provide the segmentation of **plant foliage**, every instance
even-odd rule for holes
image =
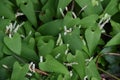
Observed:
[[[110,78],[119,79],[120,69],[120,53],[119,55],[120,49],[120,0],[0,0],[0,58],[0,80],[100,80],[104,78],[108,79]],[[106,73],[109,76],[105,76]]]

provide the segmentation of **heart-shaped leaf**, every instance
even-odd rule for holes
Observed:
[[[76,50],[81,50],[83,46],[83,43],[81,38],[80,37],[80,30],[77,26],[76,28],[74,28],[72,32],[67,33],[66,35],[62,34],[63,42],[64,40],[65,44],[69,44],[69,47],[72,52],[75,53]]]
[[[69,74],[69,72],[65,66],[56,60],[50,55],[47,55],[46,57],[46,61],[41,63],[39,63],[39,68],[42,70],[50,72],[55,72],[65,74]]]
[[[14,20],[15,18],[15,16],[12,10],[13,9],[10,9],[11,6],[10,5],[8,6],[1,0],[0,3],[0,10],[3,10],[1,11],[0,12],[0,16],[4,16],[5,18],[9,18],[10,20]]]
[[[16,1],[18,5],[22,11],[26,16],[28,19],[34,26],[35,28],[37,25],[37,21],[35,13],[33,4],[31,0],[16,0]]]
[[[88,28],[85,33],[85,37],[87,42],[87,44],[90,54],[88,55],[92,56],[95,49],[98,44],[98,43],[100,39],[101,34],[101,30],[98,28],[95,30],[90,29],[92,28]]]
[[[90,61],[89,65],[86,67],[86,73],[88,75],[88,80],[90,80],[91,77],[93,78],[94,77],[94,78],[97,78],[97,80],[101,80],[101,78],[95,64],[96,65],[95,63],[94,60]],[[93,80],[93,79],[92,79]],[[95,80],[95,79],[94,80]]]
[[[21,65],[17,62],[15,62],[14,65],[12,74],[11,79],[12,80],[26,80],[26,78],[25,77],[27,72],[29,71],[28,64],[25,64],[22,68]]]
[[[73,68],[78,74],[81,79],[82,80],[84,79],[85,75],[85,66],[86,68],[85,64],[85,60],[84,53],[81,51],[77,50],[75,56],[71,54],[68,54],[67,58],[68,62],[75,63],[76,61],[77,64],[72,65]]]
[[[44,4],[44,5],[41,12],[39,16],[40,20],[44,22],[44,23],[47,22],[52,21],[52,20],[55,15],[55,13],[56,5],[53,5],[57,2],[54,0],[48,0],[46,4]]]
[[[54,47],[54,41],[52,39],[47,42],[43,41],[45,40],[40,39],[38,42],[37,46],[38,46],[39,55],[41,55],[46,56],[46,55],[51,53]]]
[[[7,37],[9,36],[4,37],[4,42],[9,49],[15,53],[19,55],[20,55],[21,51],[21,38],[19,34],[17,33],[15,34],[14,34],[12,38]]]
[[[66,56],[65,52],[67,48],[67,45],[63,44],[53,49],[51,53],[52,56],[56,57],[57,60],[61,61],[65,61],[66,59],[66,58],[65,54]]]
[[[54,20],[50,22],[46,23],[42,25],[38,28],[38,32],[39,32],[44,35],[51,35],[56,36],[63,28],[63,20],[59,19],[61,20]],[[50,26],[51,25],[53,26]]]
[[[9,56],[2,58],[0,61],[0,80],[7,80],[8,76],[8,74],[11,74],[10,70],[12,69],[13,65],[16,60],[13,56]],[[5,66],[9,68],[5,69],[5,67],[2,67]]]

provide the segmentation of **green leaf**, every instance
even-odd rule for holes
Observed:
[[[3,1],[0,1],[0,10],[3,10],[1,11],[0,12],[0,16],[5,16],[3,17],[7,18],[11,20],[14,20],[15,19],[15,15],[13,11],[12,12],[12,8],[11,10]]]
[[[11,56],[9,56],[2,58],[0,61],[0,80],[7,80],[7,77],[8,79],[11,73],[11,70],[13,66],[13,65],[16,60],[15,58]],[[3,67],[3,65],[7,67],[8,68]]]
[[[8,77],[9,79],[9,74],[11,73],[7,72],[9,71],[5,69],[0,67],[0,80],[7,80]]]
[[[120,32],[114,36],[110,41],[109,40],[105,46],[107,46],[105,47],[110,46],[119,45],[120,43]]]
[[[6,26],[10,24],[11,20],[9,19],[0,19],[0,31],[3,31],[4,32],[6,28]]]
[[[84,18],[80,20],[79,24],[84,28],[89,28],[97,25],[96,21],[98,20],[99,16],[94,14],[95,15],[92,15],[85,17]]]
[[[35,32],[34,28],[33,28],[31,23],[28,21],[26,21],[22,27],[24,28],[26,36],[30,36],[29,35],[31,31],[31,35]]]
[[[79,63],[77,64],[72,65],[73,69],[77,72],[81,79],[82,80],[84,79],[85,75],[85,66],[86,68],[85,64],[85,60],[83,52],[78,50],[78,52],[77,50],[75,56],[68,54],[67,59],[69,62],[73,63],[77,62],[75,63]]]
[[[64,12],[65,7],[73,0],[59,0],[57,8],[57,16],[60,17],[61,16],[60,9],[61,8]]]
[[[22,11],[26,16],[31,23],[32,25],[33,23],[34,27],[37,27],[37,21],[35,13],[33,4],[31,0],[18,0],[16,1],[18,5]]]
[[[19,34],[17,33],[15,34],[14,34],[12,38],[7,37],[9,36],[4,37],[4,42],[7,47],[16,54],[20,55],[21,53],[21,38]]]
[[[0,61],[0,66],[1,68],[3,64],[4,65],[8,66],[9,69],[13,67],[13,65],[16,60],[13,56],[9,56],[2,58]]]
[[[93,30],[90,28],[88,28],[85,32],[85,36],[87,43],[88,48],[90,53],[89,56],[92,56],[94,53],[94,51],[96,47],[97,46],[100,39],[101,34],[101,30],[98,28],[94,30]]]
[[[99,74],[94,61],[93,60],[91,61],[90,62],[86,68],[86,75],[88,75],[88,79],[91,80],[89,79],[93,77],[96,78],[97,80],[101,80],[101,78]]]
[[[114,31],[110,32],[114,35],[115,35],[120,32],[120,24],[116,22],[111,20],[110,22],[112,26],[112,30]]]
[[[94,4],[94,2],[91,2],[94,0],[75,0],[78,5],[82,8],[86,6],[85,10],[84,8],[85,14],[89,15],[94,14],[100,14],[101,13],[103,9],[101,4],[100,1],[98,1],[96,0],[98,4]]]
[[[47,9],[43,11],[42,11],[39,16],[40,20],[45,23],[48,22],[52,21],[53,17],[55,13],[54,14],[54,10]]]
[[[41,28],[38,28],[38,30],[41,34],[46,35],[51,35],[55,36],[59,34],[58,33],[63,29],[63,20],[58,20],[60,19],[56,20],[55,20],[44,24],[39,27]]]
[[[52,51],[54,47],[54,40],[51,39],[50,40],[44,40],[44,37],[39,38],[38,43],[37,43],[37,47],[39,52],[39,55],[46,56],[47,54],[50,54]],[[42,39],[43,38],[43,39]]]
[[[28,45],[30,44],[26,44],[25,42],[22,43],[21,56],[29,61],[38,62],[39,60],[39,59],[36,53],[32,47],[30,46]]]
[[[31,0],[33,4],[35,12],[36,11],[37,11],[41,9],[42,5],[41,5],[39,0]]]
[[[14,52],[9,49],[6,45],[4,45],[3,50],[4,54],[8,55],[12,55]]]
[[[98,80],[98,79],[94,77],[93,76],[91,80]]]
[[[44,71],[53,72],[60,73],[68,75],[69,73],[69,72],[65,66],[53,58],[52,56],[48,55],[46,57],[46,61],[44,62],[39,63],[39,68]]]
[[[12,74],[11,79],[12,80],[26,80],[26,78],[25,77],[27,72],[29,71],[28,64],[25,64],[22,68],[18,62],[17,61],[14,65]]]
[[[59,61],[63,61],[62,62],[66,60],[65,52],[67,48],[67,45],[64,44],[59,46],[54,48],[51,53],[52,56],[57,57],[55,58]]]
[[[76,50],[81,50],[83,45],[82,41],[80,37],[80,30],[77,26],[74,30],[73,28],[73,31],[66,34],[67,35],[62,34],[63,40],[65,43],[65,44],[69,44],[69,47],[72,52],[75,53]]]
[[[44,22],[44,23],[47,22],[52,21],[54,16],[55,16],[56,4],[55,6],[56,2],[55,0],[48,0],[47,2],[43,7],[41,12],[39,16],[40,20]]]
[[[48,0],[41,0],[41,3],[44,5],[47,1]]]
[[[110,15],[113,15],[118,12],[118,6],[119,0],[111,0],[107,6],[104,11],[104,14],[107,13]]]
[[[59,75],[57,79],[58,80],[63,80],[64,79],[62,75]]]
[[[3,48],[4,44],[3,41],[5,34],[4,33],[0,31],[0,60],[3,56]]]
[[[80,19],[78,18],[73,18],[73,16],[72,11],[68,11],[63,20],[63,25],[66,25],[68,29],[69,28],[72,27],[76,25],[79,25]]]
[[[71,78],[71,80],[78,80],[79,78],[79,77],[78,73],[74,70],[72,71],[73,75]]]

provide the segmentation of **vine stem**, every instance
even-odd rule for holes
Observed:
[[[98,69],[99,70],[108,75],[117,80],[120,80],[120,78],[117,77],[109,73],[101,68],[97,67]]]

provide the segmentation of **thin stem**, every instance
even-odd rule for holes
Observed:
[[[99,54],[96,59],[96,63],[98,67],[98,64],[99,58],[105,55],[118,56],[120,56],[120,54],[118,53],[106,53],[102,54]]]
[[[116,56],[120,56],[120,54],[118,53],[105,53],[105,55],[111,55]]]
[[[19,61],[23,63],[25,63],[27,62],[18,56],[19,55],[13,54],[12,56]]]
[[[78,12],[77,16],[79,16],[81,12],[85,10],[87,7],[87,5],[86,5]]]
[[[99,70],[108,75],[117,80],[120,80],[119,78],[109,73],[101,68],[97,67],[98,69]]]
[[[36,68],[35,67],[35,71],[40,74],[42,74],[48,76],[49,74]]]
[[[74,9],[75,2],[76,1],[72,0],[71,11],[75,10]]]

